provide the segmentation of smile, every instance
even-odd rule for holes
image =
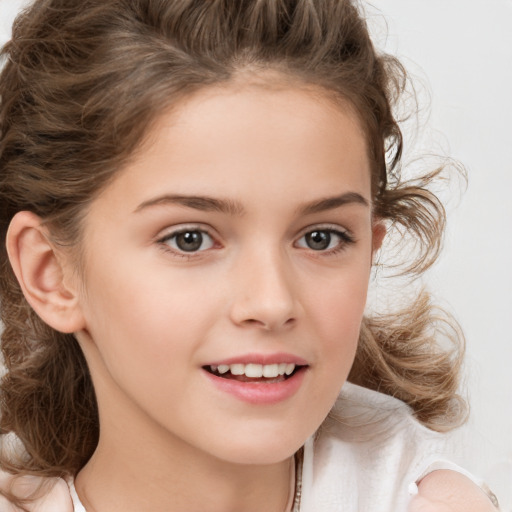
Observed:
[[[235,362],[229,361],[218,364],[210,364],[202,367],[204,374],[215,388],[224,394],[230,395],[237,399],[251,404],[270,405],[284,401],[292,397],[300,388],[309,368],[309,364],[299,364],[288,362],[273,362],[266,364],[252,362],[244,363],[239,360]]]
[[[283,380],[294,373],[298,366],[292,363],[260,364],[251,363],[247,364],[238,363],[229,365],[225,364],[215,365],[210,365],[207,369],[213,374],[226,378],[238,380],[249,379],[258,379],[262,380],[275,379],[279,379]]]

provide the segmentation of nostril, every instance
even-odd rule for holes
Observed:
[[[288,301],[276,294],[270,292],[266,294],[247,294],[240,298],[234,300],[230,308],[230,317],[233,322],[239,326],[258,328],[268,330],[282,329],[284,327],[288,328],[296,322],[296,303],[290,296]]]
[[[295,324],[296,320],[295,318],[289,318],[282,322],[277,319],[257,320],[259,319],[250,318],[243,320],[242,324],[248,326],[259,327],[263,329],[270,330],[279,329],[285,327],[289,327]]]
[[[250,318],[249,318],[242,321],[242,324],[249,326],[258,326],[265,327],[265,322],[256,319]]]

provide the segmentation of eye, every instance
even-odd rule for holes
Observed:
[[[354,242],[353,238],[347,233],[342,231],[331,229],[316,229],[308,232],[299,239],[297,243],[297,247],[307,248],[316,251],[336,251],[337,249],[341,249],[347,244]]]
[[[167,245],[171,248],[179,252],[183,252],[190,253],[202,251],[209,249],[214,246],[214,241],[210,235],[204,231],[192,229],[186,229],[171,234],[162,239],[161,242]]]

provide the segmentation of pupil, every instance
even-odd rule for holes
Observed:
[[[201,233],[196,231],[191,232],[186,232],[176,235],[176,244],[179,248],[179,249],[184,251],[189,252],[197,251],[201,246],[203,241],[203,237]]]
[[[331,241],[331,237],[330,233],[323,231],[314,231],[306,235],[307,244],[311,249],[318,250],[324,250],[328,248]]]

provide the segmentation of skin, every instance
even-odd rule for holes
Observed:
[[[457,472],[446,470],[439,470],[431,473],[421,480],[418,486],[418,495],[414,497],[410,504],[408,512],[492,512],[497,510],[485,493],[466,477]]]
[[[38,218],[26,211],[15,216],[8,240],[10,258],[30,303],[47,323],[64,332],[75,332],[89,364],[98,399],[101,435],[96,452],[76,478],[76,489],[88,512],[258,511],[283,512],[288,496],[291,457],[320,425],[333,404],[353,362],[364,308],[372,258],[384,235],[384,227],[372,216],[369,163],[365,138],[357,118],[348,105],[336,105],[305,89],[248,84],[235,88],[213,88],[197,94],[157,120],[143,148],[91,204],[84,221],[83,272],[76,273],[75,260],[52,246]],[[214,362],[248,354],[268,355],[286,352],[308,363],[299,388],[292,396],[273,404],[253,404],[228,394],[212,384],[203,368]],[[184,252],[177,244],[176,232],[202,232],[204,243],[194,252]],[[442,510],[431,500],[437,485],[428,478],[413,503],[425,497],[426,503],[412,512]],[[307,234],[317,230],[332,237],[328,248],[311,248]]]
[[[365,142],[356,118],[302,91],[268,91],[254,85],[237,93],[219,89],[200,94],[157,122],[147,147],[91,207],[86,220],[85,290],[80,302],[85,323],[78,336],[90,365],[99,400],[102,439],[93,458],[78,478],[77,486],[87,503],[101,503],[105,510],[141,510],[142,488],[152,488],[152,510],[167,510],[172,497],[177,510],[283,510],[287,498],[290,457],[325,418],[349,372],[354,356],[365,302],[372,255],[374,226],[370,204],[370,175]],[[308,361],[308,369],[298,393],[283,402],[270,405],[251,405],[216,389],[205,379],[203,365],[245,354],[271,354],[287,352]],[[171,244],[157,241],[184,227],[210,231],[212,247],[191,255],[178,254]],[[318,226],[348,232],[358,241],[352,244],[336,240],[333,251],[314,251],[305,247],[304,235]],[[218,212],[157,200],[166,194],[215,198],[237,204],[235,211]],[[346,193],[358,194],[364,199],[316,213],[303,213],[305,206]],[[141,487],[139,467],[151,468]],[[112,493],[112,488],[132,488],[134,493]],[[123,461],[124,475],[112,478]],[[141,432],[147,441],[139,452]]]

